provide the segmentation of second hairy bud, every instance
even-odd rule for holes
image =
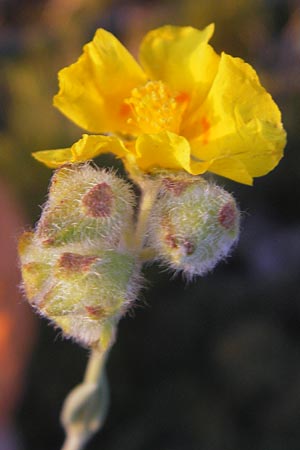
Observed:
[[[237,240],[239,233],[240,214],[233,196],[217,185],[210,183],[199,177],[190,176],[183,173],[176,173],[161,177],[161,186],[159,194],[152,211],[149,223],[149,245],[154,248],[159,259],[173,270],[182,272],[188,278],[198,275],[202,275],[214,268],[218,261],[226,257]]]

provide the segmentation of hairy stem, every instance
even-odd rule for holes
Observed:
[[[106,414],[108,406],[108,386],[104,369],[109,349],[102,352],[97,349],[93,349],[88,362],[83,382],[72,390],[67,397],[64,403],[61,416],[61,420],[66,432],[66,439],[61,450],[81,450],[92,436],[100,429],[103,424]]]
[[[142,188],[142,192],[140,201],[138,218],[136,227],[135,238],[135,247],[137,251],[141,251],[143,249],[144,245],[147,235],[147,228],[149,216],[152,208],[157,196],[159,190],[160,184],[152,181],[145,181],[140,187]]]

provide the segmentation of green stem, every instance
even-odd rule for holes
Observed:
[[[159,190],[160,184],[152,181],[144,181],[144,183],[140,185],[142,192],[140,202],[138,218],[136,227],[135,238],[135,247],[137,251],[142,251],[147,235],[147,229],[149,216],[152,208],[157,196]]]
[[[109,350],[109,347],[106,351],[100,352],[99,349],[93,349],[90,355],[83,382],[72,390],[67,397],[63,406],[61,420],[66,432],[66,439],[61,450],[82,450],[88,441],[102,426],[106,415],[108,404],[108,387],[104,370]]]
[[[106,351],[102,352],[96,348],[91,351],[86,369],[84,377],[84,383],[96,383],[100,381],[101,381],[101,377],[103,376],[103,370],[105,366],[109,351],[109,349]]]
[[[68,434],[64,444],[62,448],[62,450],[76,450],[83,449],[87,441],[85,438],[81,439],[80,436],[79,436],[75,434]]]

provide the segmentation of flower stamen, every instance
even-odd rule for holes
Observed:
[[[122,111],[126,111],[126,104],[130,107],[131,111],[126,123],[133,125],[145,133],[157,133],[165,130],[177,133],[179,132],[182,116],[187,104],[187,97],[181,94],[175,95],[162,81],[148,81],[145,85],[133,89],[129,98],[125,99]]]

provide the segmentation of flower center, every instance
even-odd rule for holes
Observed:
[[[130,107],[127,123],[135,126],[145,133],[156,133],[165,130],[178,133],[183,113],[186,107],[188,96],[181,93],[177,95],[172,92],[162,81],[148,81],[145,85],[133,89],[129,98],[125,99],[124,104]]]

